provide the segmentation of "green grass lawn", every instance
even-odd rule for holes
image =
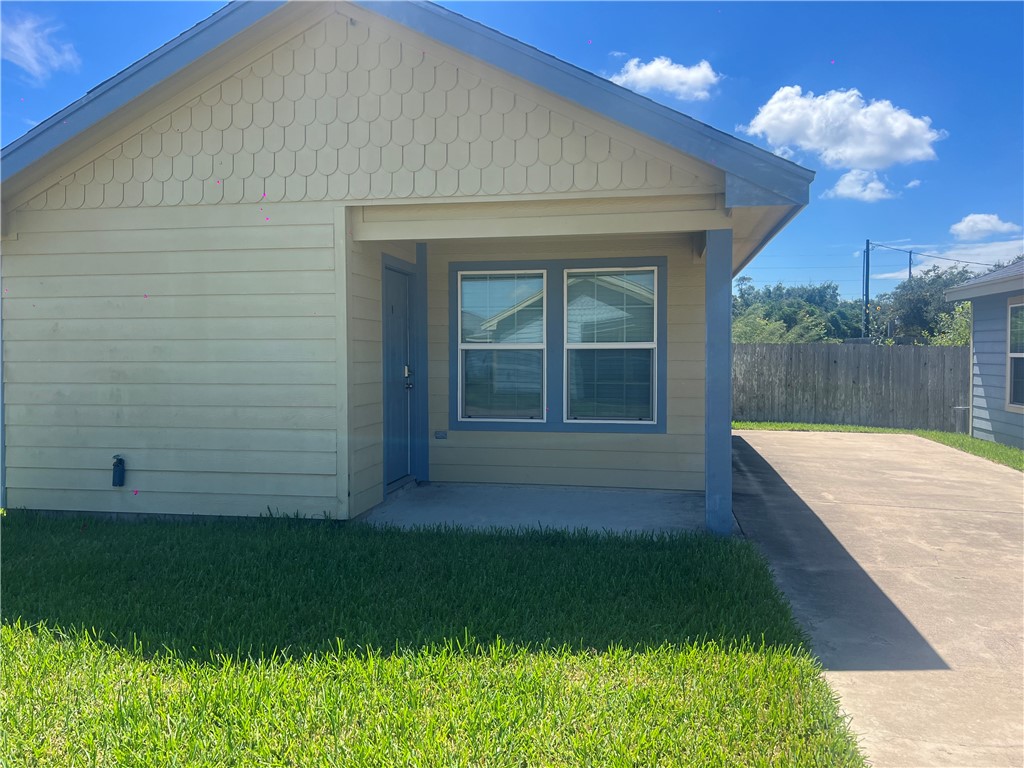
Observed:
[[[733,421],[733,429],[740,429],[779,431],[812,431],[835,432],[912,434],[913,434],[1010,467],[1024,472],[1024,451],[1014,447],[972,437],[965,434],[931,430],[915,430],[847,425],[819,424],[784,422],[767,422]]]
[[[208,766],[548,766],[864,766],[864,761],[764,561],[750,543],[699,535],[621,536],[558,532],[492,533],[431,529],[410,532],[324,522],[261,520],[132,523],[47,517],[14,511],[2,523],[0,662],[0,765]]]

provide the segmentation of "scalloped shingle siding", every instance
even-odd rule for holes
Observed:
[[[369,26],[335,14],[322,21],[68,176],[24,205],[32,210],[319,200],[355,200],[458,197],[652,189],[671,190],[694,186],[696,177],[572,119],[522,97]]]

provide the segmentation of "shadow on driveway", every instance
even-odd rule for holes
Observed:
[[[754,542],[769,560],[779,585],[790,600],[795,616],[811,635],[814,651],[827,670],[947,670],[948,665],[835,537],[817,515],[745,439],[733,435],[734,511],[742,532]]]

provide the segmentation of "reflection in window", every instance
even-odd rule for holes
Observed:
[[[568,355],[568,379],[570,383],[568,419],[598,419],[653,420],[653,349],[570,349]]]
[[[565,336],[566,350],[566,416],[568,420],[654,421],[656,269],[648,268],[631,270],[567,271]]]
[[[459,273],[459,300],[460,304],[459,353],[460,419],[523,420],[544,418],[544,370],[545,276],[543,272]]]
[[[543,350],[490,350],[464,349],[463,353],[463,416],[469,418],[512,419],[538,419],[542,412]]]

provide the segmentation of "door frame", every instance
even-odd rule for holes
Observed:
[[[385,271],[389,269],[406,275],[409,281],[409,323],[410,363],[413,373],[413,388],[409,403],[410,475],[417,482],[429,482],[428,402],[427,345],[426,264],[427,248],[425,243],[416,243],[416,263],[403,260],[382,251],[381,258],[381,325],[382,363],[383,368],[384,320],[384,301]],[[383,420],[387,418],[387,409],[384,405],[386,396],[382,375],[381,391]],[[383,437],[387,431],[382,426],[382,461],[384,448]]]

